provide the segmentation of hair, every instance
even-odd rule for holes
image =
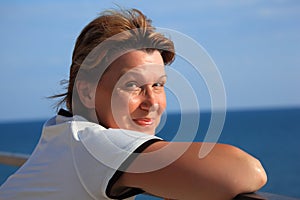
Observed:
[[[85,27],[77,38],[72,56],[72,63],[70,69],[69,80],[62,81],[61,84],[67,84],[66,88],[67,92],[50,97],[53,98],[63,98],[57,103],[57,108],[65,103],[68,110],[74,114],[72,107],[83,106],[79,100],[75,101],[74,102],[75,94],[78,98],[76,90],[74,90],[75,81],[78,77],[79,71],[84,70],[86,75],[83,78],[87,80],[94,80],[93,75],[98,74],[92,72],[96,69],[100,70],[105,70],[105,66],[109,65],[111,61],[108,61],[110,57],[122,52],[135,49],[143,50],[147,52],[151,52],[155,50],[159,51],[166,66],[172,63],[175,57],[173,42],[160,33],[156,32],[151,20],[146,17],[142,12],[136,9],[131,9],[129,10],[107,10],[102,13]],[[98,50],[91,56],[97,47]],[[99,51],[98,46],[102,46]]]

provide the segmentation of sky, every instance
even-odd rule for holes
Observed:
[[[126,8],[138,8],[151,18],[155,26],[174,30],[184,34],[200,45],[215,63],[224,84],[226,99],[227,109],[250,109],[273,108],[300,107],[300,0],[274,0],[270,1],[252,0],[213,0],[207,1],[191,0],[187,1],[177,0],[156,0],[146,1],[120,0],[116,1],[106,0],[47,0],[43,1],[31,0],[26,1],[16,0],[1,0],[0,5],[0,67],[1,71],[0,76],[0,121],[45,119],[54,115],[56,110],[52,108],[56,101],[47,99],[47,97],[64,91],[59,83],[63,79],[68,79],[68,74],[72,52],[76,38],[84,26],[98,15],[101,11],[119,6]],[[210,109],[210,94],[200,77],[193,77],[193,72],[184,74],[194,88],[202,109]],[[169,110],[177,109],[171,99]],[[179,62],[173,65],[185,65]]]

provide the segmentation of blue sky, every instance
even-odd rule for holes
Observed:
[[[68,74],[73,46],[76,38],[83,27],[101,11],[108,8],[116,8],[115,4],[129,8],[134,7],[140,9],[153,20],[154,25],[179,31],[194,39],[207,51],[216,64],[223,79],[226,92],[228,109],[243,109],[285,107],[300,107],[300,0],[275,0],[271,1],[251,0],[216,0],[206,1],[192,0],[188,1],[176,0],[162,0],[142,1],[122,0],[116,1],[104,0],[100,1],[92,0],[73,1],[69,0],[28,1],[2,0],[0,4],[0,61],[1,65],[0,92],[0,121],[13,120],[26,120],[48,118],[56,113],[50,106],[55,102],[44,97],[63,91],[58,81],[68,78]],[[208,99],[208,93],[199,91],[199,98]],[[205,102],[200,107],[209,109],[209,103]],[[197,82],[193,86],[197,88]]]

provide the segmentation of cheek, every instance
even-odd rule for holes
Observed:
[[[111,104],[110,103],[110,94],[105,91],[101,90],[97,90],[96,96],[95,99],[95,109],[97,113],[98,121],[103,124],[106,125],[107,125],[109,117],[108,117],[111,111],[110,108]]]
[[[112,108],[114,113],[123,114],[121,115],[128,114],[129,111],[130,113],[131,107],[134,103],[132,103],[136,100],[133,101],[129,93],[120,90],[116,90],[113,94],[112,99],[112,104],[111,102]]]
[[[158,104],[160,105],[160,109],[161,113],[164,112],[165,108],[166,109],[167,102],[166,104],[166,96],[164,91],[163,93],[159,95],[158,100]]]
[[[130,96],[127,102],[127,107],[129,114],[131,114],[138,109],[138,108],[141,103],[141,102],[140,98],[131,96],[131,98]]]

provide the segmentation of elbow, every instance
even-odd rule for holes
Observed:
[[[254,192],[258,190],[264,186],[267,182],[267,176],[266,172],[261,163],[259,160],[255,159],[255,162],[252,167],[253,169],[253,188],[249,188],[253,190],[249,192]]]
[[[248,193],[255,192],[262,188],[267,182],[267,176],[266,172],[264,168],[259,160],[246,153],[243,152],[242,158],[240,164],[240,174],[239,172],[240,177],[238,177],[233,185],[234,186],[232,191],[234,191],[234,195],[237,195],[243,193]]]

